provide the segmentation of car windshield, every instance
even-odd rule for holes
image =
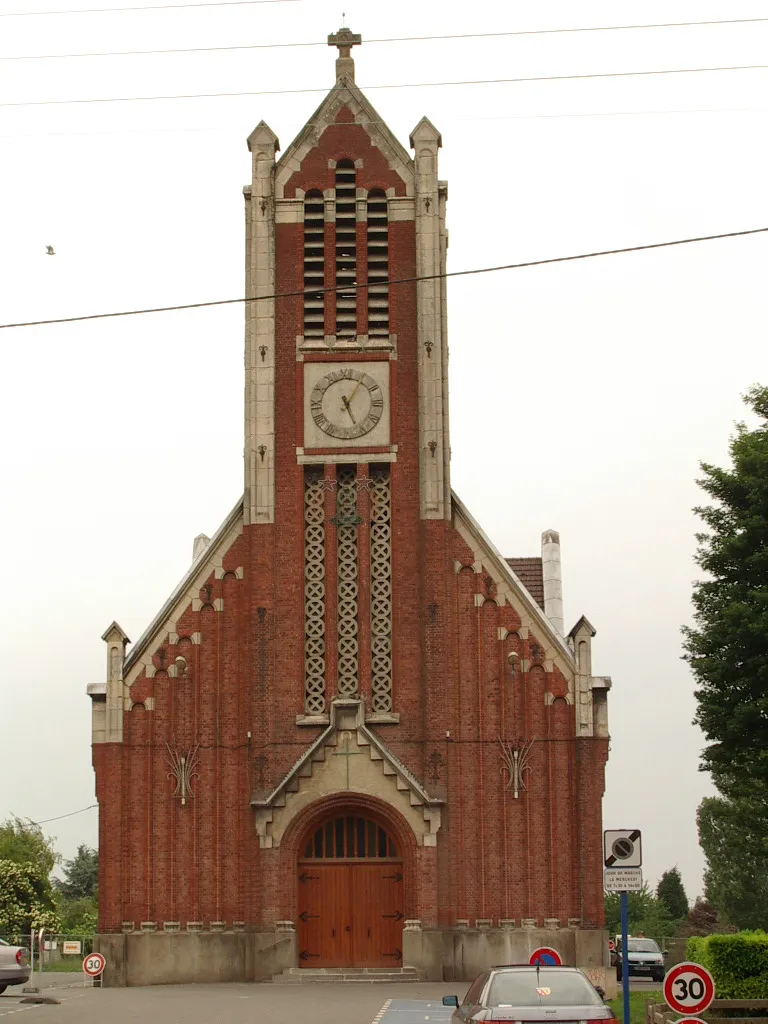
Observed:
[[[628,939],[628,952],[657,953],[661,952],[655,941],[648,939]]]
[[[491,983],[487,1006],[544,1006],[548,1007],[602,1005],[602,999],[583,974],[575,971],[539,971],[532,969],[502,971],[495,974]]]

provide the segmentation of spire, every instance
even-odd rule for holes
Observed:
[[[354,34],[348,27],[343,27],[335,33],[328,36],[328,46],[338,46],[339,56],[336,61],[336,78],[337,82],[345,77],[354,82],[354,61],[351,56],[351,46],[362,44],[362,38],[360,34]]]

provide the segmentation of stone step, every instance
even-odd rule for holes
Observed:
[[[291,968],[273,977],[272,982],[276,984],[333,984],[352,983],[375,984],[411,983],[425,980],[415,967],[393,968],[377,968]]]

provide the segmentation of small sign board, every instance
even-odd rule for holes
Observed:
[[[562,959],[558,951],[550,947],[538,947],[531,955],[529,961],[530,965],[535,966],[562,966]]]
[[[607,892],[633,892],[640,891],[643,885],[642,870],[639,868],[608,868],[604,870],[604,890]]]
[[[62,955],[82,955],[82,945],[81,941],[67,940],[62,942]]]
[[[641,833],[639,829],[624,829],[622,830],[605,830],[604,835],[604,864],[606,868],[619,867],[642,867],[642,846]]]
[[[614,940],[610,940],[609,939],[608,944],[609,951],[614,951],[616,947],[615,944]]]
[[[715,982],[710,972],[700,965],[692,962],[683,962],[672,968],[665,976],[663,987],[664,1000],[672,1010],[687,1017],[693,1017],[705,1011],[711,1004],[715,996]]]
[[[83,972],[90,977],[97,977],[101,975],[105,967],[105,958],[101,953],[95,952],[85,957],[83,961]]]

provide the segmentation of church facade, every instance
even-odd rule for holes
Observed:
[[[601,805],[608,748],[607,695],[611,680],[591,674],[592,626],[583,617],[566,633],[562,616],[559,537],[545,531],[540,558],[503,558],[450,487],[446,271],[446,183],[438,178],[439,131],[424,117],[402,147],[355,83],[351,47],[361,40],[345,28],[328,40],[339,47],[335,85],[286,151],[264,121],[249,136],[253,180],[244,190],[246,235],[244,494],[215,535],[196,539],[192,566],[134,646],[116,622],[106,632],[107,682],[91,685],[94,766],[100,817],[99,936],[108,984],[260,979],[319,968],[415,969],[430,980],[467,979],[490,963],[519,961],[544,944],[603,979],[606,951],[602,911]]]

